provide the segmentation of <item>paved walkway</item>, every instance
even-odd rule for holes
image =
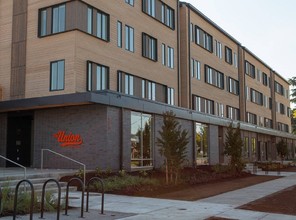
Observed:
[[[217,217],[234,219],[249,220],[253,219],[274,220],[278,219],[285,220],[295,220],[296,216],[276,214],[261,212],[236,209],[237,207],[289,187],[296,185],[296,173],[281,173],[281,175],[285,175],[285,177],[237,190],[200,200],[191,202],[187,201],[160,199],[114,195],[109,194],[105,195],[105,214],[103,215],[99,214],[100,203],[101,199],[100,195],[94,195],[90,196],[90,213],[84,213],[85,219],[123,219],[127,220],[162,219],[178,219],[187,220],[206,219],[213,216]],[[64,220],[80,219],[80,209],[69,209],[69,216],[61,215],[60,219]],[[74,207],[80,207],[80,193],[75,192],[70,195],[75,199],[71,199],[70,205]],[[56,219],[56,214],[52,213],[45,213],[45,219]],[[17,218],[20,219],[28,219],[28,216]],[[269,175],[277,175],[277,173],[269,172]],[[34,216],[34,219],[38,219],[40,214]],[[4,220],[12,218],[8,218],[1,218]],[[266,174],[262,172],[257,174]]]

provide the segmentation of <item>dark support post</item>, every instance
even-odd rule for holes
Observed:
[[[40,218],[43,218],[44,210],[44,202],[45,192],[45,188],[48,182],[55,182],[58,187],[58,195],[57,212],[57,220],[61,219],[60,218],[60,208],[61,192],[61,187],[59,182],[55,179],[48,179],[43,185],[42,191],[41,204],[41,214]]]
[[[81,205],[81,218],[83,218],[84,201],[84,186],[83,181],[79,178],[75,177],[71,179],[70,179],[67,185],[66,194],[66,200],[65,211],[65,215],[67,215],[68,209],[69,189],[70,183],[76,180],[81,184],[82,190]]]
[[[99,178],[98,177],[94,177],[90,179],[87,184],[87,195],[86,208],[86,212],[88,212],[89,202],[89,186],[91,182],[98,181],[101,183],[102,196],[101,203],[101,214],[105,213],[104,212],[104,185],[103,181]]]
[[[16,213],[18,193],[19,187],[21,183],[26,182],[30,185],[31,191],[31,196],[30,213],[30,220],[33,220],[33,214],[34,198],[34,188],[32,183],[30,183],[32,182],[26,179],[22,179],[24,180],[19,181],[17,185],[16,186],[15,190],[14,203],[14,207],[13,220],[17,219],[16,218]]]

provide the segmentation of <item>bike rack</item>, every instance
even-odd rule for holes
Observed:
[[[89,204],[89,186],[91,182],[98,181],[101,183],[102,194],[101,207],[101,214],[103,214],[104,210],[104,185],[103,181],[99,178],[98,177],[94,177],[90,179],[87,184],[87,196],[86,200],[87,198],[86,203],[86,212],[88,212]]]
[[[61,219],[60,218],[60,208],[61,192],[61,187],[59,182],[55,179],[48,179],[43,185],[42,191],[41,204],[41,214],[40,218],[43,218],[44,210],[44,202],[45,192],[45,188],[47,184],[47,183],[51,182],[55,182],[58,188],[58,195],[57,212],[57,220]]]
[[[75,177],[71,179],[70,179],[68,183],[67,182],[66,197],[65,213],[65,215],[69,215],[67,214],[68,210],[69,190],[70,183],[76,180],[79,181],[80,185],[81,183],[82,189],[81,205],[81,218],[83,218],[84,201],[84,186],[83,181],[79,178]]]
[[[19,181],[17,185],[16,184],[15,192],[14,203],[14,207],[13,220],[17,219],[16,218],[16,213],[17,203],[18,193],[19,187],[21,183],[26,182],[30,185],[31,191],[31,196],[30,213],[30,220],[33,220],[33,214],[34,198],[34,188],[32,183],[30,183],[32,182],[26,179],[22,179],[24,180]]]

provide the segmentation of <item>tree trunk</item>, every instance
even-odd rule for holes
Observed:
[[[166,184],[168,185],[169,180],[169,176],[168,171],[169,173],[168,168],[168,163],[166,158],[165,162],[166,166],[165,164],[166,168]]]

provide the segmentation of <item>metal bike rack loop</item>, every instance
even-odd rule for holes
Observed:
[[[41,214],[40,218],[43,218],[44,210],[44,205],[45,189],[46,185],[50,182],[55,182],[58,188],[58,195],[57,212],[57,218],[55,219],[59,220],[60,218],[60,209],[61,193],[61,187],[59,182],[55,179],[49,179],[45,182],[44,182],[42,190],[41,205]]]
[[[102,196],[101,203],[101,214],[103,214],[104,210],[104,185],[103,181],[99,178],[98,177],[94,177],[90,179],[87,184],[87,196],[86,200],[87,198],[86,203],[86,212],[88,212],[89,204],[89,186],[91,182],[98,181],[101,183]]]
[[[79,178],[75,177],[71,179],[70,179],[68,183],[67,182],[66,197],[65,213],[66,216],[68,212],[68,203],[69,197],[68,199],[69,195],[69,189],[70,183],[76,180],[81,184],[82,188],[81,206],[81,218],[83,218],[84,201],[84,186],[83,181]]]
[[[32,182],[26,179],[22,179],[24,180],[19,181],[17,185],[16,186],[15,190],[14,203],[14,207],[13,220],[17,219],[16,218],[16,213],[17,203],[18,193],[19,187],[21,183],[26,182],[30,185],[31,191],[31,196],[30,213],[30,220],[33,220],[33,215],[34,199],[34,188],[32,183],[30,183]]]

